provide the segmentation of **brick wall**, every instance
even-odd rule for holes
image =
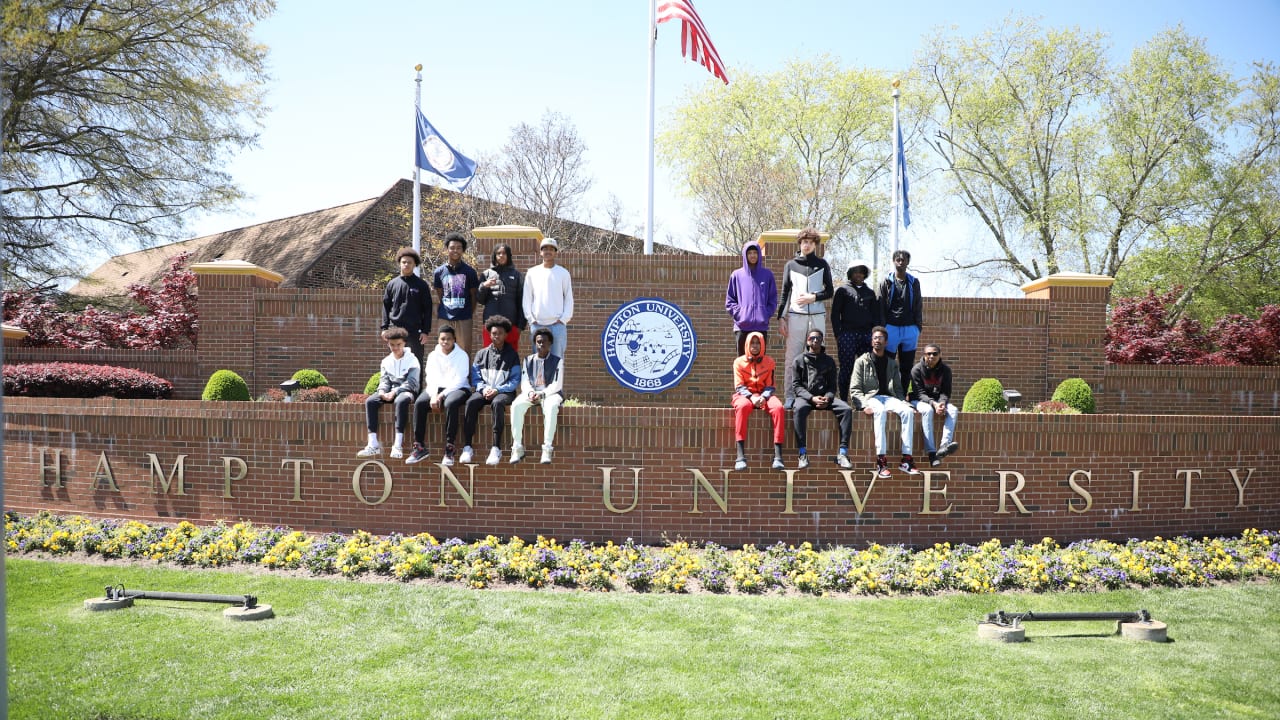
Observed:
[[[949,514],[925,514],[925,477],[899,474],[871,485],[869,420],[858,419],[852,448],[859,467],[848,475],[858,499],[828,456],[836,442],[830,416],[815,416],[811,429],[812,468],[791,474],[791,512],[787,512],[787,474],[764,470],[768,432],[763,416],[754,417],[750,433],[752,470],[724,473],[732,464],[732,433],[728,410],[685,408],[567,408],[562,411],[555,463],[453,469],[460,484],[473,495],[470,508],[437,464],[409,465],[383,458],[392,482],[386,501],[378,502],[386,487],[380,465],[369,463],[354,484],[364,432],[359,406],[305,403],[258,405],[172,401],[68,400],[9,398],[5,405],[6,507],[151,520],[248,520],[318,531],[431,532],[439,537],[475,538],[487,534],[652,542],[680,538],[729,544],[815,541],[824,544],[977,542],[993,537],[1011,540],[1150,537],[1155,535],[1235,533],[1246,527],[1276,528],[1280,518],[1280,417],[962,415],[958,438],[963,450],[930,477],[929,509]],[[231,498],[224,497],[224,456],[244,460],[245,478],[231,482]],[[178,455],[185,454],[183,496],[170,476]],[[149,453],[154,453],[170,486],[167,494],[153,478]],[[724,512],[689,469],[698,469],[727,505]],[[612,467],[610,501],[619,514],[605,505],[602,467]],[[1016,488],[1018,472],[1026,481],[1016,500],[1000,493],[1002,474],[1007,491]],[[110,488],[100,465],[104,452],[119,491]],[[426,437],[439,440],[439,417],[432,415]],[[294,460],[305,460],[295,502]],[[526,431],[536,437],[541,423],[535,410]],[[1093,499],[1084,513],[1085,496],[1071,487],[1072,480]],[[642,467],[637,495],[633,468]],[[1231,470],[1244,488],[1242,503]]]
[[[196,355],[190,350],[73,349],[68,348],[7,346],[4,350],[4,364],[60,362],[129,367],[153,374],[168,380],[174,384],[173,399],[199,399],[207,378],[200,376]]]
[[[1171,366],[1164,365],[1107,365],[1095,391],[1099,412],[1114,413],[1149,413],[1263,415],[1280,415],[1280,368],[1270,367]]]

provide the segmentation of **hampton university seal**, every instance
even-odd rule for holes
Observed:
[[[689,319],[677,306],[658,298],[639,298],[622,305],[606,322],[601,339],[602,356],[609,372],[620,384],[637,392],[650,393],[662,392],[677,385],[690,371],[697,352],[696,336]]]

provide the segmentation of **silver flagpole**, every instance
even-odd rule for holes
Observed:
[[[648,132],[647,145],[647,211],[645,229],[644,254],[653,255],[654,217],[654,153],[655,131],[655,62],[656,40],[656,16],[657,0],[650,0],[649,18],[648,101],[647,128]]]
[[[414,166],[413,201],[412,217],[411,244],[414,250],[421,253],[420,242],[420,173],[422,169],[418,167],[417,152],[415,148]],[[420,106],[422,75],[422,63],[415,66],[416,73],[415,86],[415,144],[417,141],[417,118],[420,111]],[[415,269],[420,272],[420,268]]]
[[[899,81],[894,79],[892,94],[894,106],[893,111],[893,135],[891,139],[893,150],[893,183],[891,232],[892,244],[892,251],[896,252],[899,248],[899,229],[901,213],[901,180],[899,173],[901,166],[901,160],[897,140],[899,132]]]

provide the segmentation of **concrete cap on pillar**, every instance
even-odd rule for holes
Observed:
[[[499,225],[474,228],[471,235],[478,239],[521,239],[530,238],[541,241],[544,237],[540,229],[531,226],[511,225]]]
[[[1095,287],[1110,288],[1114,282],[1114,278],[1109,276],[1072,272],[1058,273],[1031,281],[1021,286],[1021,290],[1028,295],[1051,288],[1060,287]]]
[[[219,260],[210,262],[196,263],[190,266],[191,271],[199,275],[247,275],[256,277],[279,284],[284,281],[284,276],[273,271],[265,269],[243,260]]]

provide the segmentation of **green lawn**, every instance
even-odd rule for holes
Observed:
[[[497,590],[475,591],[445,586],[298,578],[256,573],[192,571],[145,565],[95,565],[12,558],[7,561],[9,717],[138,720],[154,718],[568,718],[905,717],[938,718],[1280,718],[1280,583],[1262,582],[1203,589],[1152,589],[1093,594],[950,595],[943,597],[867,598],[688,595]],[[1111,636],[1111,623],[1030,624],[1025,644],[1007,645],[976,639],[976,622],[992,610],[1088,611],[1143,609],[1169,625],[1170,644],[1141,643]],[[238,624],[221,618],[222,606],[141,600],[133,609],[91,614],[81,604],[115,582],[136,589],[256,595],[276,610],[275,620]]]

